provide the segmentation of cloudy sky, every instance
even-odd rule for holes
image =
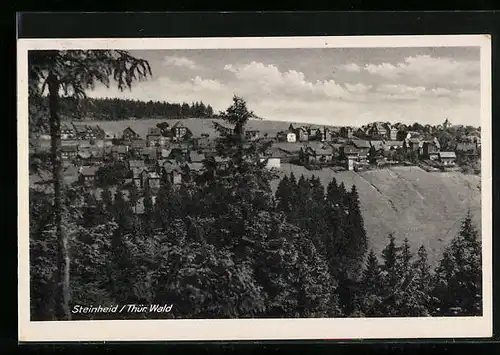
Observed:
[[[410,123],[416,122],[434,124],[442,123],[447,116],[453,124],[464,124],[479,125],[480,103],[480,53],[478,47],[435,48],[348,48],[326,49],[252,49],[170,50],[132,51],[132,55],[149,60],[154,76],[147,81],[137,83],[131,91],[120,92],[114,87],[110,88],[98,87],[88,95],[95,97],[118,97],[143,100],[165,101],[178,103],[200,101],[210,105],[217,111],[227,109],[234,94],[243,96],[256,114],[267,119],[341,125],[360,125],[377,120]]]

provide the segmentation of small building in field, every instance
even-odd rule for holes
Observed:
[[[456,162],[456,156],[455,152],[439,152],[439,160],[443,165],[445,167],[451,167],[455,166]]]
[[[297,140],[296,133],[292,131],[288,131],[284,132],[279,132],[277,136],[278,141],[286,142],[291,143],[295,143]]]
[[[302,126],[295,129],[296,140],[300,141],[301,142],[308,141],[309,139],[309,133],[307,127]]]

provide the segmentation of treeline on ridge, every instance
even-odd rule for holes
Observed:
[[[212,107],[202,102],[182,103],[171,103],[164,101],[144,101],[115,98],[97,98],[86,97],[86,98],[77,100],[70,98],[61,98],[60,103],[60,109],[61,117],[72,119],[107,120],[119,120],[135,118],[135,119],[162,118],[174,118],[178,119],[187,118],[212,118],[217,116]]]

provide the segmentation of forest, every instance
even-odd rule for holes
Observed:
[[[60,115],[69,119],[106,120],[142,119],[161,118],[165,119],[172,118],[178,119],[187,118],[213,118],[217,116],[212,107],[202,102],[182,103],[183,104],[155,101],[144,101],[114,98],[95,98],[87,97],[77,100],[70,97],[66,97],[60,99]]]
[[[98,198],[87,188],[77,185],[63,187],[62,218],[68,234],[70,257],[70,304],[95,305],[173,303],[173,312],[154,316],[174,318],[277,318],[300,317],[408,317],[482,314],[482,284],[480,235],[469,214],[463,217],[461,230],[443,252],[441,260],[435,268],[429,265],[425,245],[413,252],[408,240],[389,234],[386,247],[379,256],[367,248],[369,235],[365,232],[356,185],[349,190],[333,178],[325,188],[317,177],[283,176],[274,195],[269,183],[275,176],[261,159],[270,143],[246,142],[244,133],[245,125],[253,115],[243,99],[235,96],[232,105],[220,115],[233,130],[229,133],[223,130],[217,144],[217,156],[230,159],[228,164],[220,165],[212,159],[205,159],[202,174],[185,176],[180,186],[172,186],[165,180],[156,194],[147,186],[142,192],[131,186],[126,197],[119,188],[114,195],[106,187]],[[32,320],[55,320],[57,280],[57,237],[51,193],[30,189],[30,256]],[[152,318],[151,314],[112,314],[116,318]],[[144,197],[144,214],[134,214],[135,202]],[[87,315],[83,319],[109,317],[109,314]]]

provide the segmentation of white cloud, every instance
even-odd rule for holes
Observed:
[[[346,83],[344,84],[347,90],[352,93],[366,94],[367,92],[371,90],[372,86],[373,85],[366,85],[359,83],[354,84]]]
[[[163,60],[163,65],[166,66],[172,66],[188,68],[188,69],[195,70],[200,69],[200,68],[194,61],[190,59],[185,57],[173,56],[165,56]]]
[[[332,80],[319,80],[315,82],[308,81],[303,72],[292,70],[281,72],[276,66],[259,63],[254,61],[248,64],[236,67],[230,64],[224,66],[224,70],[234,73],[236,81],[232,83],[242,94],[253,95],[263,95],[263,94],[277,98],[284,97],[299,97],[303,99],[320,98],[353,99],[353,94],[358,93],[354,90],[350,91],[345,87]],[[359,90],[359,87],[351,87]]]
[[[404,62],[393,64],[389,63],[373,64],[368,64],[364,66],[364,70],[371,74],[383,77],[390,80],[396,80],[405,84],[414,83],[441,85],[448,84],[458,86],[478,86],[480,82],[480,67],[478,61],[464,60],[460,61],[450,58],[444,57],[440,58],[427,55],[419,55],[405,58]]]
[[[341,69],[348,72],[359,72],[361,71],[361,67],[355,63],[351,63],[349,64],[344,65],[339,69]]]

